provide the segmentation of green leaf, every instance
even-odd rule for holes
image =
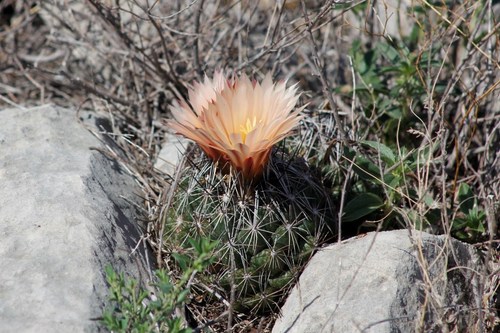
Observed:
[[[177,298],[177,303],[180,304],[185,302],[187,298],[188,294],[189,296],[190,291],[189,289],[185,289],[180,292]]]
[[[362,179],[370,181],[374,181],[379,182],[379,178],[381,177],[381,172],[377,165],[348,147],[345,147],[344,154],[349,161],[354,161],[353,170],[355,173],[359,175]]]
[[[393,191],[393,189],[397,189],[403,182],[403,180],[401,176],[392,174],[388,174],[384,176],[384,181],[385,179],[387,186],[388,184],[390,188],[387,190]]]
[[[482,223],[481,219],[476,219],[478,220],[473,221],[474,223],[468,226],[471,230],[481,234],[482,232],[483,234],[486,230],[484,223]]]
[[[203,245],[201,240],[189,238],[188,241],[195,250],[197,255],[199,255],[203,254],[203,249],[202,247]]]
[[[159,280],[157,284],[156,285],[157,287],[162,293],[167,294],[171,292],[174,288],[174,287],[170,280],[163,279],[159,278]]]
[[[376,48],[380,53],[381,54],[392,63],[394,64],[399,62],[400,60],[400,55],[397,49],[388,43],[382,42],[376,44]]]
[[[474,195],[470,187],[467,183],[462,183],[459,185],[458,192],[458,202],[460,210],[461,211],[466,214],[468,214],[470,210],[472,210],[474,206]]]
[[[384,205],[383,201],[380,197],[375,194],[371,193],[362,193],[354,198],[345,205],[344,210],[344,214],[342,220],[344,222],[350,222],[356,220],[369,214],[375,211]]]
[[[172,253],[172,256],[178,264],[182,271],[186,271],[188,268],[189,257],[185,255],[179,254],[181,253]]]
[[[394,165],[396,161],[395,155],[394,154],[392,150],[387,146],[379,142],[366,140],[362,140],[361,143],[377,150],[380,154],[382,160],[390,166]]]

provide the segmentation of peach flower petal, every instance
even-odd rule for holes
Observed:
[[[174,102],[172,108],[172,119],[167,122],[172,130],[196,142],[208,156],[216,162],[228,163],[246,179],[252,180],[261,176],[269,158],[273,145],[289,135],[292,130],[302,118],[299,113],[304,109],[294,110],[299,98],[296,85],[286,88],[286,82],[273,83],[271,76],[267,74],[262,82],[253,82],[244,74],[237,78],[227,78],[222,71],[217,71],[212,80],[205,76],[203,83],[195,82],[192,88],[188,89],[189,102]]]

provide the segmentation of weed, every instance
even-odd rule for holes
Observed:
[[[191,290],[192,279],[199,273],[204,271],[213,261],[212,253],[217,244],[203,239],[197,240],[189,239],[191,248],[185,250],[194,254],[190,256],[179,253],[172,254],[183,273],[176,282],[172,282],[172,276],[164,270],[155,271],[155,281],[152,285],[154,293],[152,294],[142,287],[138,285],[137,281],[131,278],[127,279],[123,273],[118,274],[110,267],[106,267],[107,280],[109,284],[109,300],[112,305],[103,313],[103,323],[112,332],[151,332],[188,333],[193,331],[185,325],[183,317],[179,317],[176,313],[177,309],[182,311],[188,301]]]

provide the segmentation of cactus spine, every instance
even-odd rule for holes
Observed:
[[[202,275],[202,279],[224,290],[229,301],[232,287],[235,293],[234,308],[238,311],[249,311],[253,313],[265,313],[276,309],[281,303],[303,267],[318,245],[335,234],[336,223],[329,193],[309,169],[303,160],[290,158],[286,153],[274,150],[269,164],[259,184],[243,184],[236,175],[219,173],[213,163],[200,154],[192,159],[191,164],[184,169],[169,213],[164,216],[166,246],[172,249],[186,243],[188,238],[206,237],[219,241],[216,265]]]

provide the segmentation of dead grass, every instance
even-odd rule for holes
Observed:
[[[500,215],[500,95],[499,5],[491,1],[465,1],[448,4],[420,0],[412,2],[414,7],[394,14],[395,1],[302,1],[284,6],[271,2],[206,0],[182,1],[111,0],[65,1],[3,0],[0,4],[0,108],[50,103],[103,113],[113,120],[113,136],[125,153],[125,161],[142,184],[149,226],[145,233],[157,253],[160,267],[168,261],[161,249],[160,220],[172,193],[169,188],[173,181],[153,166],[163,144],[166,129],[160,120],[169,117],[169,104],[175,98],[186,98],[186,85],[221,67],[261,78],[268,71],[278,78],[300,83],[309,116],[303,130],[304,146],[314,147],[304,155],[311,164],[339,166],[331,181],[338,185],[339,217],[348,198],[347,190],[356,182],[355,160],[347,160],[342,153],[346,144],[364,155],[360,140],[374,140],[392,145],[400,158],[410,151],[422,151],[434,147],[433,154],[423,155],[417,171],[407,174],[397,192],[401,199],[392,209],[400,214],[399,227],[415,227],[415,213],[421,217],[435,211],[441,221],[427,230],[452,235],[452,222],[463,215],[457,196],[461,184],[468,184],[486,216],[486,231],[471,240],[485,254],[484,286],[476,332],[492,331],[499,320],[499,253],[498,222]],[[379,45],[401,45],[401,38],[412,51],[404,54],[404,47],[396,48],[415,70],[411,76],[419,90],[398,81],[398,74],[384,85],[402,88],[394,98],[406,113],[398,122],[381,112],[380,93],[356,65],[356,54],[368,55]],[[220,303],[208,310],[193,303],[192,312],[199,322],[215,320],[227,310]],[[237,319],[235,325],[248,324],[248,328],[269,331],[269,319]],[[380,67],[403,66],[381,58],[372,63]],[[387,216],[382,214],[371,225],[382,226]],[[416,37],[408,38],[413,27],[419,27]],[[377,163],[383,168],[380,154]],[[240,326],[233,331],[244,331]]]

